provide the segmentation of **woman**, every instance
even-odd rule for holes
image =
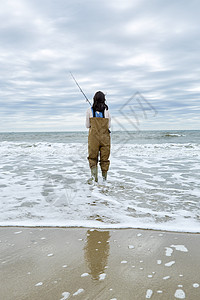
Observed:
[[[100,165],[104,182],[107,178],[107,172],[109,168],[110,160],[109,162],[110,150],[110,133],[109,129],[111,126],[111,119],[108,107],[105,103],[106,99],[104,94],[100,91],[95,93],[93,100],[93,106],[87,110],[86,115],[86,127],[89,128],[88,143],[88,153],[89,167],[90,165],[92,179],[98,182],[98,166],[97,168],[99,152],[100,154]]]

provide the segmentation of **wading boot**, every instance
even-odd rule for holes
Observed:
[[[106,181],[107,177],[107,171],[102,171],[103,182],[104,181]]]
[[[96,166],[92,168],[91,169],[91,174],[93,180],[94,178],[95,182],[98,182],[98,167]]]

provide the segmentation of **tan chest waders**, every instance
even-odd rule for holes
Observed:
[[[97,171],[97,167],[99,154],[100,154],[100,165],[102,173],[104,180],[106,179],[107,173],[107,172],[109,168],[110,160],[109,162],[110,150],[110,134],[108,128],[109,120],[108,118],[104,118],[92,117],[94,118],[90,118],[90,125],[88,139],[88,157],[89,163],[91,170],[92,175],[95,179],[95,181],[98,181]]]

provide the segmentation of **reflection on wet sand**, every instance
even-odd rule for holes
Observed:
[[[86,245],[84,249],[85,253],[85,259],[90,269],[90,273],[93,279],[95,280],[99,280],[99,275],[103,273],[104,273],[105,266],[106,267],[109,254],[110,244],[109,246],[109,241],[110,235],[109,231],[105,231],[93,230],[94,231],[88,230],[87,233],[87,240]]]

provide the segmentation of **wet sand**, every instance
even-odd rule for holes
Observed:
[[[38,228],[0,227],[0,300],[30,300],[34,299],[51,300],[79,299],[118,300],[162,299],[166,300],[179,299],[200,300],[200,234],[171,233],[158,231],[129,229],[111,230],[103,230],[75,228]]]

